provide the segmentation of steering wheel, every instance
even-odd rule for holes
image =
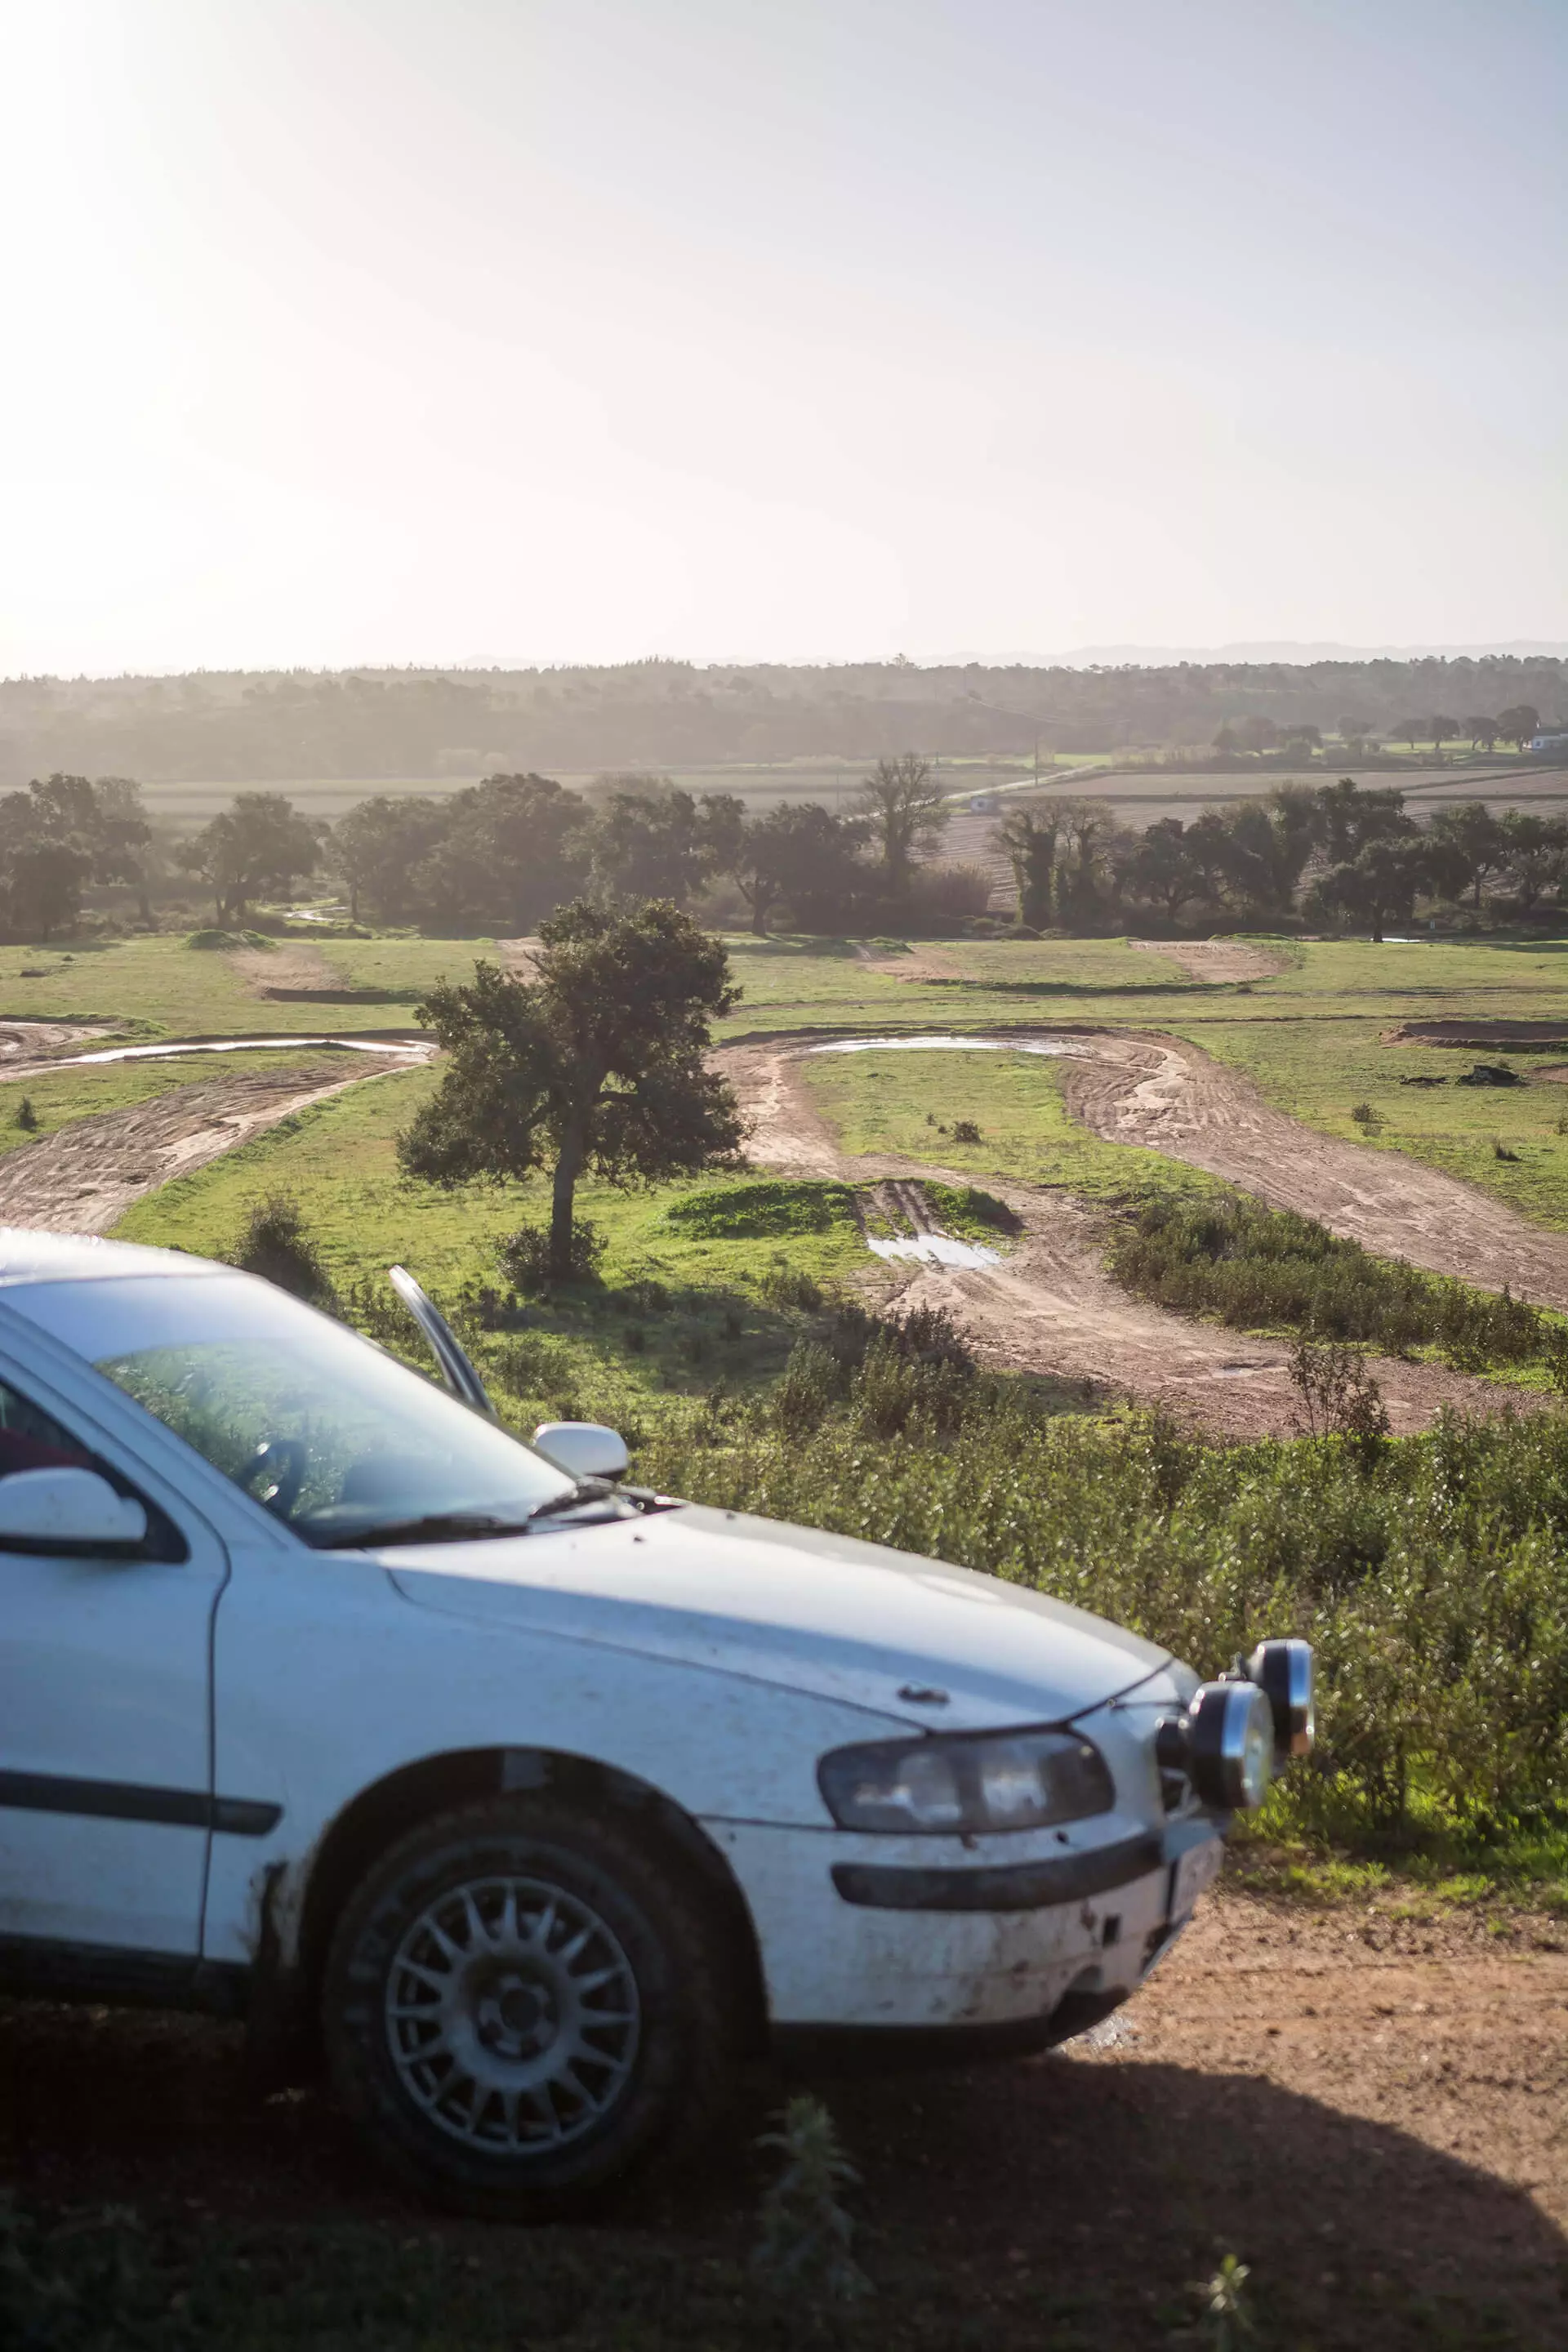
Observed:
[[[308,1465],[305,1444],[297,1438],[268,1437],[258,1444],[238,1484],[255,1493],[259,1480],[269,1479],[271,1483],[256,1497],[268,1511],[281,1518],[286,1518],[298,1498]]]

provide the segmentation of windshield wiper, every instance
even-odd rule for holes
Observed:
[[[353,1549],[425,1541],[456,1541],[524,1533],[531,1513],[520,1518],[482,1512],[459,1510],[427,1514],[420,1517],[375,1524],[370,1528],[341,1535],[329,1528],[319,1531],[327,1537],[326,1549]],[[310,1529],[304,1526],[296,1531],[309,1536]]]
[[[587,1478],[579,1481],[566,1493],[548,1499],[531,1509],[527,1516],[531,1523],[543,1517],[557,1515],[583,1504],[606,1499],[614,1496],[616,1490],[609,1480]]]

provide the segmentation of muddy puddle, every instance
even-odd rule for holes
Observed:
[[[427,1058],[436,1051],[432,1040],[392,1040],[317,1034],[295,1034],[278,1036],[245,1036],[230,1039],[174,1042],[113,1047],[50,1060],[50,1070],[115,1064],[136,1059],[157,1060],[244,1052],[303,1049],[357,1052],[383,1057],[405,1057],[412,1061]]]
[[[1002,1252],[985,1245],[963,1242],[941,1234],[929,1232],[899,1238],[866,1237],[868,1249],[882,1258],[922,1260],[952,1266],[978,1268],[1002,1263]]]

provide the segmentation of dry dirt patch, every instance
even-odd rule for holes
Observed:
[[[1563,2345],[1568,2206],[1568,1969],[1551,1922],[1519,1917],[1500,1939],[1469,1914],[1430,1927],[1341,1906],[1321,1911],[1220,1889],[1150,1984],[1090,2042],[1034,2060],[857,2080],[815,2075],[865,2181],[852,2201],[868,2228],[868,2258],[883,2274],[934,2273],[963,2305],[965,2343],[1021,2352],[1068,2340],[1121,2352],[1167,2352],[1196,2282],[1228,2251],[1250,2263],[1269,2343],[1327,2352]],[[234,2030],[193,2019],[0,2001],[0,2173],[27,2194],[63,2206],[131,2202],[181,2224],[359,2221],[406,2234],[460,2233],[475,2266],[509,2261],[516,2233],[446,2223],[386,2188],[321,2096],[246,2101]],[[581,2244],[743,2252],[752,2235],[759,2172],[752,2142],[780,2105],[784,2084],[769,2071],[752,2081],[729,2130],[696,2175],[656,2182],[612,2216],[614,2237],[584,2229]]]
[[[1193,979],[1215,982],[1241,982],[1274,976],[1288,968],[1286,957],[1241,940],[1224,939],[1167,941],[1129,939],[1129,947],[1167,958]]]
[[[868,942],[858,942],[854,950],[858,960],[882,976],[905,982],[957,981],[963,977],[957,959],[951,953],[936,948],[923,946],[896,952],[880,949]]]
[[[0,1070],[10,1076],[10,1065],[27,1068],[36,1061],[44,1061],[84,1041],[114,1034],[110,1024],[9,1019],[0,1024]]]
[[[370,1077],[410,1066],[405,1056],[382,1058],[358,1053],[266,1072],[229,1075],[173,1089],[132,1108],[82,1118],[47,1139],[0,1156],[0,1224],[72,1233],[106,1233],[132,1202],[173,1179],[206,1164],[289,1114]]]
[[[1293,1210],[1380,1255],[1497,1291],[1506,1285],[1532,1302],[1568,1310],[1568,1236],[1542,1231],[1461,1181],[1398,1154],[1327,1137],[1271,1108],[1249,1080],[1187,1044],[1166,1036],[1110,1032],[1082,1036],[1090,1052],[1064,1063],[1067,1100],[1076,1116],[1110,1140],[1152,1149],[1222,1177],[1278,1208]]]
[[[1156,1403],[1193,1424],[1232,1438],[1295,1433],[1300,1412],[1283,1345],[1174,1316],[1131,1297],[1103,1270],[1103,1216],[1060,1192],[986,1178],[986,1185],[1018,1218],[1023,1233],[996,1265],[973,1267],[901,1261],[900,1301],[945,1307],[987,1364],[1094,1383],[1145,1403]],[[814,1040],[793,1037],[725,1048],[715,1056],[752,1122],[748,1151],[755,1163],[795,1176],[837,1179],[862,1185],[925,1177],[960,1185],[973,1181],[963,1172],[889,1157],[846,1155],[805,1094],[798,1064]],[[1396,1433],[1424,1429],[1445,1406],[1480,1415],[1509,1403],[1529,1411],[1542,1402],[1531,1392],[1481,1381],[1436,1365],[1374,1358],[1372,1364]]]

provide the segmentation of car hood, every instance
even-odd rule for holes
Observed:
[[[933,1730],[1068,1719],[1141,1683],[1169,1661],[1169,1654],[1119,1627],[1019,1585],[850,1538],[700,1507],[684,1506],[643,1517],[592,1525],[557,1524],[549,1534],[386,1550],[378,1555],[397,1590],[413,1604],[500,1629],[593,1643],[839,1700]]]

